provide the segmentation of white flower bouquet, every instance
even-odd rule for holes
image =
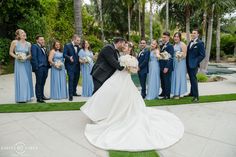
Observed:
[[[160,53],[159,58],[161,60],[168,60],[172,57],[171,56],[167,51],[163,51],[165,52]]]
[[[121,56],[119,60],[120,60],[120,65],[125,67],[126,70],[130,73],[137,73],[138,69],[138,62],[136,58],[130,55],[123,55],[125,56]]]
[[[17,60],[19,60],[21,62],[25,62],[25,61],[27,58],[26,53],[20,52],[16,52]]]
[[[181,60],[185,57],[184,56],[183,52],[177,51],[175,54],[175,56],[179,62]]]
[[[55,62],[54,65],[57,69],[62,69],[62,68],[64,65],[64,63],[60,60],[59,60]]]
[[[91,63],[92,62],[92,58],[88,56],[84,57],[83,60],[87,63]]]

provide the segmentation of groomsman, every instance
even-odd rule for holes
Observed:
[[[171,85],[171,77],[173,69],[173,60],[174,50],[173,45],[169,42],[170,38],[170,33],[168,32],[164,32],[162,36],[162,40],[163,44],[161,51],[161,53],[167,51],[165,52],[169,53],[170,57],[169,59],[164,59],[160,60],[160,73],[161,83],[162,93],[159,95],[162,97],[164,97],[164,99],[170,99]]]
[[[150,52],[146,47],[146,42],[145,40],[141,40],[140,43],[140,48],[141,50],[138,56],[139,68],[138,75],[140,83],[142,89],[141,90],[141,94],[144,99],[146,96],[146,81],[147,75],[149,71],[149,69],[148,64],[150,56]]]
[[[192,39],[187,48],[187,58],[186,56],[187,69],[190,80],[191,86],[191,88],[189,96],[193,96],[193,102],[198,102],[199,100],[198,84],[196,74],[197,76],[198,68],[200,63],[205,57],[205,53],[204,44],[199,38],[199,31],[198,29],[194,29],[192,32]]]
[[[45,103],[44,99],[45,100],[49,100],[49,98],[45,97],[44,94],[44,88],[45,84],[48,74],[49,64],[48,59],[48,55],[46,51],[45,45],[45,41],[43,36],[36,36],[36,41],[37,43],[32,45],[31,50],[32,56],[31,63],[33,72],[35,72],[36,80],[35,90],[37,101],[37,102],[41,103]]]
[[[69,79],[68,83],[69,85],[69,101],[73,101],[73,96],[81,96],[76,93],[76,92],[79,79],[80,73],[80,65],[79,60],[78,53],[80,50],[79,43],[80,45],[80,37],[76,34],[74,34],[72,38],[72,41],[64,46],[63,57],[64,55],[65,61],[65,68],[66,68]]]

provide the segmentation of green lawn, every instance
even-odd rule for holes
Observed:
[[[0,113],[20,112],[30,112],[49,111],[58,111],[75,110],[79,110],[80,108],[85,102],[65,102],[63,103],[46,103],[42,104],[38,103],[32,103],[8,104],[4,104],[0,105]],[[191,97],[185,97],[178,100],[171,99],[167,100],[146,100],[145,102],[147,106],[159,106],[172,105],[187,104],[191,104]],[[234,94],[228,94],[216,95],[204,96],[200,96],[200,101],[199,103],[213,102],[226,101],[236,100],[236,93]]]
[[[0,105],[0,113],[22,112],[29,112],[50,111],[58,111],[75,110],[79,110],[80,108],[85,102],[67,102],[63,103],[49,103],[41,104],[37,103],[17,104],[6,104]],[[145,100],[146,106],[157,106],[174,105],[187,104],[191,104],[191,97],[185,97],[178,100],[171,99],[167,100]],[[112,157],[159,157],[159,156],[156,152],[156,151],[133,152],[115,151],[109,151],[109,156]],[[204,96],[200,96],[200,102],[198,103],[214,102],[227,101],[236,100],[236,93],[234,94],[228,94],[216,95]]]
[[[159,155],[155,152],[157,151],[150,151],[136,152],[132,152],[116,151],[109,151],[109,156],[112,157],[159,157]]]

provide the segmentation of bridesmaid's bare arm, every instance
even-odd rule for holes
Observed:
[[[183,53],[184,57],[186,57],[187,53],[187,48],[186,44],[182,42],[181,45],[181,46]]]
[[[17,55],[14,53],[16,45],[16,40],[13,40],[11,43],[9,53],[9,55],[13,57],[13,58],[17,58]]]
[[[51,50],[49,53],[49,55],[48,60],[51,65],[54,65],[53,58],[55,51],[56,50]]]

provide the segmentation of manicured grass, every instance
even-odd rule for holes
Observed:
[[[38,103],[15,104],[4,104],[0,105],[0,113],[20,112],[30,112],[49,111],[58,111],[75,110],[79,110],[80,108],[85,102],[66,102],[62,103],[46,103],[42,104]],[[171,99],[167,100],[161,100],[163,99],[157,100],[146,100],[145,102],[147,106],[159,106],[174,105],[187,104],[191,104],[191,97],[185,97],[178,100]],[[198,103],[214,102],[227,101],[236,100],[236,93],[234,94],[228,94],[216,95],[204,96],[200,96],[200,102]]]
[[[159,157],[159,155],[155,152],[157,151],[150,151],[136,152],[132,152],[116,151],[109,151],[109,156],[112,157]]]

